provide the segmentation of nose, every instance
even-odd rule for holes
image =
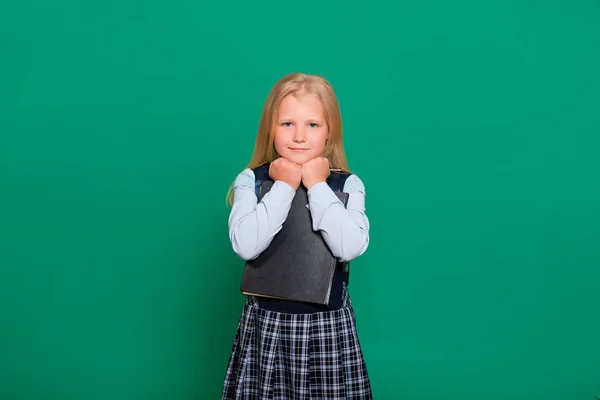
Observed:
[[[304,129],[299,127],[295,130],[293,140],[295,142],[305,142],[306,140],[306,136],[304,130]]]

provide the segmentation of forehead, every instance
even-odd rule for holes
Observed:
[[[279,118],[324,118],[324,108],[318,96],[312,93],[303,93],[301,94],[292,94],[283,98],[278,111]]]

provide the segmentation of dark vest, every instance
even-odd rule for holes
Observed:
[[[331,292],[328,305],[311,304],[263,297],[257,297],[258,302],[260,307],[272,311],[298,314],[299,313],[310,313],[328,311],[341,308],[343,301],[343,286],[348,284],[349,278],[349,263],[338,262],[336,270],[333,277]],[[266,181],[273,181],[269,175],[269,162],[253,169],[255,177],[255,192],[258,197],[262,183]],[[332,171],[326,182],[333,191],[343,191],[344,185],[346,180],[351,174]]]

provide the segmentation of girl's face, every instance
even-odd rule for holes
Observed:
[[[311,159],[322,155],[324,151],[328,133],[324,109],[320,100],[316,95],[309,93],[288,95],[281,102],[275,125],[274,145],[277,152],[283,158],[300,165]]]

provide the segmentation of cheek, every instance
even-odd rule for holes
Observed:
[[[287,140],[284,134],[281,130],[276,129],[274,139],[274,146],[277,151],[280,152],[285,148],[287,141]]]
[[[321,152],[325,147],[328,132],[325,129],[315,133],[312,138],[313,139],[311,144],[313,148],[317,149]]]

